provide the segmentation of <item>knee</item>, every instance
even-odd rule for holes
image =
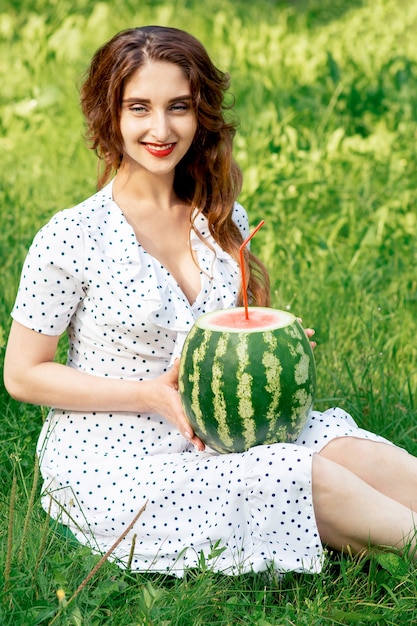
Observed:
[[[377,458],[379,448],[374,442],[364,439],[352,437],[339,437],[329,442],[318,454],[322,457],[344,466],[350,469],[358,460],[362,463],[365,461],[373,465]]]
[[[315,509],[320,502],[320,505],[328,499],[332,497],[332,493],[335,487],[333,478],[334,474],[334,462],[317,453],[313,455],[312,468],[312,490],[313,502]]]
[[[313,456],[312,465],[312,479],[313,489],[316,489],[320,487],[324,487],[329,484],[331,484],[330,476],[331,476],[333,466],[335,465],[335,462],[326,456],[316,452]]]
[[[350,528],[352,519],[349,519],[356,507],[355,503],[357,496],[358,479],[353,474],[337,463],[316,453],[313,458],[312,475],[312,497],[316,522],[320,537],[323,543],[339,550],[348,545],[356,552],[362,547],[355,541]]]
[[[319,501],[324,504],[327,502],[333,502],[341,497],[350,498],[354,493],[356,477],[340,463],[321,455],[319,452],[313,455],[312,470],[312,484],[313,502]]]

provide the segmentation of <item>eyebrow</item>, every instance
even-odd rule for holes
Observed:
[[[135,103],[139,102],[145,104],[150,104],[152,100],[148,99],[139,97],[131,97],[123,100],[123,104]],[[191,95],[180,95],[182,96],[174,97],[167,102],[171,103],[181,101],[191,101]]]

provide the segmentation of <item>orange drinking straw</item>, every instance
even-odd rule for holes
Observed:
[[[248,300],[246,279],[245,270],[245,266],[243,252],[244,249],[247,244],[257,232],[264,224],[264,220],[262,220],[250,235],[244,240],[239,249],[240,269],[241,267],[242,285],[243,297],[245,312],[245,319],[247,320],[249,319]]]

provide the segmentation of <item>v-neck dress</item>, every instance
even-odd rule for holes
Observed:
[[[209,449],[198,453],[163,416],[146,413],[50,411],[40,434],[37,448],[43,480],[43,505],[53,518],[68,526],[79,541],[99,553],[106,553],[127,528],[144,503],[147,508],[111,556],[122,568],[129,564],[132,570],[166,572],[180,577],[186,568],[199,566],[203,554],[206,566],[230,575],[262,570],[320,572],[324,553],[316,525],[312,497],[311,472],[312,456],[334,437],[351,436],[386,441],[358,427],[350,416],[338,407],[324,412],[313,411],[297,442],[254,447],[246,452],[220,455]],[[238,265],[210,236],[206,217],[199,215],[195,224],[201,236],[190,234],[201,272],[201,290],[194,303],[190,304],[171,274],[137,242],[133,230],[113,200],[111,183],[86,201],[56,214],[37,234],[26,259],[12,316],[16,321],[38,332],[57,336],[67,330],[69,339],[68,366],[90,374],[93,389],[95,377],[149,381],[167,371],[181,351],[186,335],[198,316],[208,311],[235,306],[240,278]],[[245,237],[249,231],[246,211],[236,202],[233,217]]]

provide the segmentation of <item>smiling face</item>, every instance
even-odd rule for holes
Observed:
[[[197,121],[191,98],[190,84],[180,67],[172,63],[150,61],[135,72],[125,86],[120,119],[120,129],[123,141],[123,157],[121,169],[159,174],[174,174],[175,167],[187,152],[191,145],[197,129]]]

